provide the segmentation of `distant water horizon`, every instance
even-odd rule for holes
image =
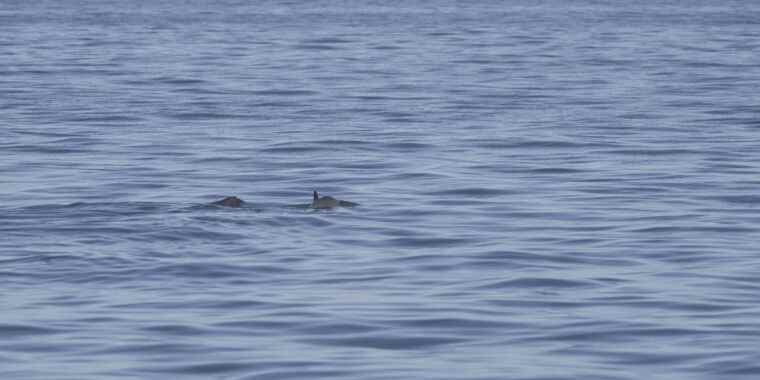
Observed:
[[[0,1],[0,278],[3,290],[0,326],[0,376],[4,379],[349,379],[524,380],[755,379],[759,376],[760,266],[756,245],[760,238],[760,92],[760,3],[749,1],[668,0],[638,4],[621,1],[331,1],[184,1],[84,2],[66,0],[34,2]],[[313,191],[360,204],[355,208],[309,209]],[[246,201],[240,209],[209,205],[229,195]]]

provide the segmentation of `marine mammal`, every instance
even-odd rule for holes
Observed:
[[[214,205],[229,207],[241,207],[241,205],[245,203],[243,200],[237,197],[233,196],[229,197],[225,197],[224,199],[211,203]]]
[[[351,207],[359,205],[356,203],[336,199],[330,196],[326,196],[320,197],[316,189],[313,193],[313,200],[310,208],[319,209],[325,209],[337,207]]]

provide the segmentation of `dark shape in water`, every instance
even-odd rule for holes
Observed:
[[[313,191],[313,199],[311,207],[315,209],[325,209],[337,207],[351,207],[359,205],[356,203],[336,199],[330,196],[326,196],[320,197],[317,191]]]
[[[227,197],[223,199],[212,203],[214,205],[229,207],[241,207],[241,205],[245,203],[243,200],[234,196],[230,196],[232,197]]]

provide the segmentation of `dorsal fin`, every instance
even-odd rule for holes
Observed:
[[[315,189],[313,192],[313,202],[317,202],[319,198],[318,192]]]

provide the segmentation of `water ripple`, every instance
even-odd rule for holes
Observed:
[[[757,92],[760,7],[752,1],[544,2],[370,2],[223,1],[219,4],[168,0],[129,7],[66,1],[0,3],[0,77],[2,120],[0,135],[0,279],[3,285],[0,361],[6,379],[222,378],[229,379],[579,379],[751,379],[758,371],[759,291],[757,246],[760,218]],[[309,208],[314,190],[361,206],[323,210]],[[246,201],[239,209],[211,204],[230,195]]]

